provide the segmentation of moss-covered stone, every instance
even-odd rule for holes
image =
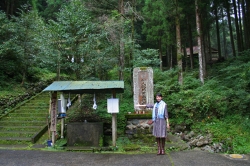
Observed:
[[[146,70],[150,67],[140,67],[140,70]]]
[[[130,151],[139,150],[140,149],[140,145],[136,144],[128,144],[130,145],[126,145],[122,148],[126,151]]]

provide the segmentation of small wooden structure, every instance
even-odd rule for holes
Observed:
[[[123,93],[124,91],[124,81],[55,81],[50,85],[43,90],[44,91],[48,91],[52,93],[51,98],[51,110],[50,114],[51,118],[51,125],[50,130],[52,133],[52,142],[54,146],[55,140],[56,127],[57,117],[57,92],[69,93],[74,94],[81,94],[88,93],[86,94],[105,93],[111,93],[113,98],[116,98],[116,93]],[[117,130],[117,115],[116,113],[112,113],[112,140],[113,146],[116,146]]]
[[[218,60],[218,50],[214,48],[210,47],[211,57],[212,55],[212,60]],[[197,46],[193,46],[193,55],[198,56],[199,51],[199,47]],[[186,51],[188,58],[190,55],[190,47],[188,47],[187,49],[186,47]]]

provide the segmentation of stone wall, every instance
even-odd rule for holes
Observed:
[[[180,149],[199,149],[204,151],[208,151],[212,153],[220,153],[232,150],[231,147],[227,147],[222,143],[224,142],[217,142],[217,143],[212,141],[213,139],[212,135],[208,133],[207,135],[202,135],[199,133],[194,133],[193,131],[189,131],[186,127],[185,125],[174,125],[176,126],[171,126],[171,130],[168,134],[167,141],[168,139],[168,144],[165,145],[168,146],[172,146],[173,143],[178,143],[173,147],[177,147]],[[126,136],[130,139],[134,139],[150,143],[155,142],[154,136],[152,135],[153,125],[154,124],[150,125],[149,126],[148,121],[152,119],[150,114],[129,114],[131,115],[126,115],[127,121],[126,129],[125,132]]]
[[[152,135],[153,125],[149,125],[148,122],[148,121],[152,119],[127,119],[127,123],[125,133],[128,138],[132,139],[135,138],[133,139],[139,138],[143,139],[146,135],[148,137],[152,137]]]

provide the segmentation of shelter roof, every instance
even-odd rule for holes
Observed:
[[[197,46],[193,46],[193,54],[198,54],[199,52],[199,47]],[[212,53],[218,53],[218,50],[214,48],[210,47],[211,54]],[[187,55],[190,55],[190,47],[186,48],[186,51]]]
[[[83,93],[112,93],[112,91],[115,91],[117,93],[123,93],[124,91],[124,81],[56,81],[54,82],[43,90],[44,91],[58,91],[68,93],[82,94]]]

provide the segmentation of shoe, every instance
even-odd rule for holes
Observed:
[[[162,149],[161,151],[160,147],[158,147],[158,151],[157,155],[161,155],[162,153]]]

